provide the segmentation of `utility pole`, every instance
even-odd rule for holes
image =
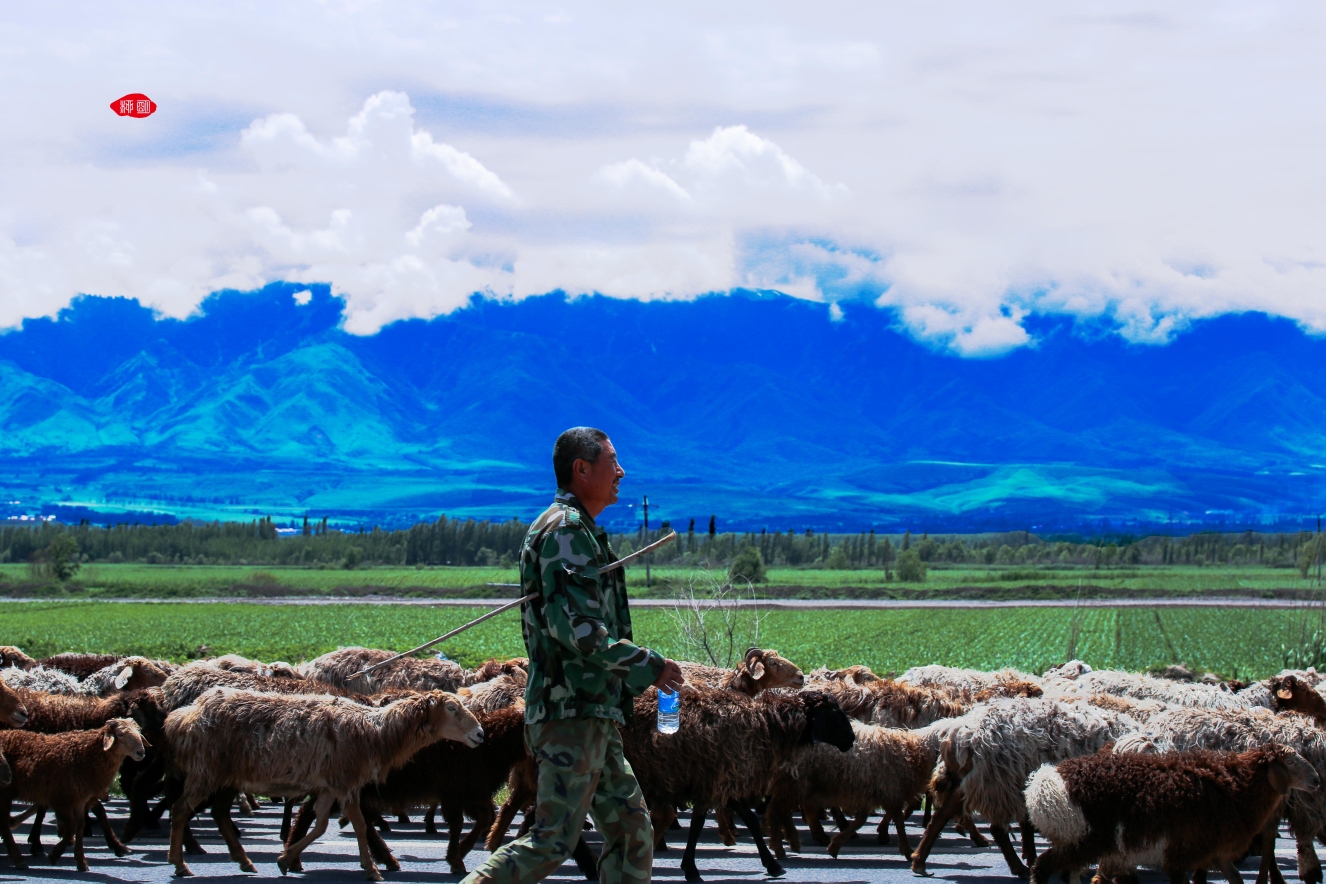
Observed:
[[[647,495],[644,495],[642,499],[644,541],[648,541],[649,537],[648,508],[649,510]],[[646,589],[650,589],[650,567],[649,556],[645,556],[646,578]]]

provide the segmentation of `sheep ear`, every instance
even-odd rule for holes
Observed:
[[[1286,687],[1281,687],[1276,692],[1276,696],[1281,699],[1292,699],[1294,695],[1292,690]]]
[[[427,706],[430,708],[436,706],[436,698],[430,696],[427,701]]]
[[[134,673],[133,665],[129,665],[124,668],[116,677],[114,681],[114,687],[117,689],[123,689],[132,677]]]
[[[763,677],[765,673],[765,668],[762,662],[758,661],[750,668],[751,677],[757,681]]]
[[[109,752],[114,745],[116,738],[115,733],[111,732],[103,736],[103,750]]]

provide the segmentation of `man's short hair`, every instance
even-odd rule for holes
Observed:
[[[603,449],[603,443],[608,440],[607,434],[601,430],[589,427],[574,427],[561,433],[555,442],[553,454],[553,464],[558,488],[568,489],[573,479],[573,465],[576,459],[580,459],[592,464],[596,462]]]

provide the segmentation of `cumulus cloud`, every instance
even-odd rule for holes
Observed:
[[[825,301],[850,323],[849,299],[893,311],[915,336],[963,356],[989,356],[1029,343],[1022,320],[1035,311],[1109,317],[1130,340],[1163,343],[1202,316],[1261,309],[1326,333],[1326,180],[1319,157],[1326,121],[1316,84],[1326,75],[1326,9],[1274,0],[1233,10],[1191,0],[1163,5],[1126,0],[1104,12],[1038,0],[1002,8],[956,0],[837,8],[561,6],[555,16],[536,4],[447,9],[428,4],[238,0],[225,8],[148,2],[130,9],[28,5],[6,10],[0,34],[0,72],[23,87],[23,105],[0,135],[0,328],[56,310],[79,292],[134,296],[171,315],[185,315],[215,288],[252,288],[275,279],[327,282],[348,299],[347,328],[367,333],[399,317],[434,315],[466,303],[472,291],[513,298],[554,290],[639,298],[683,298],[747,285]],[[160,109],[145,121],[116,117],[105,105],[128,91],[147,91]]]

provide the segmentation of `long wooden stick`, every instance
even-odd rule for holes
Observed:
[[[370,666],[351,676],[351,680],[361,677],[378,668],[436,645],[497,615],[538,597],[539,593],[534,592],[499,607],[441,636],[412,649],[395,655]],[[647,554],[675,539],[676,533],[671,531],[669,534],[636,552],[630,554],[599,569],[600,574],[609,573],[623,567],[630,562]]]

